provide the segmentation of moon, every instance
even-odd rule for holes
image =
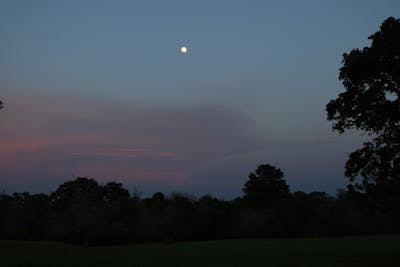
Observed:
[[[187,47],[183,46],[180,48],[181,53],[185,54],[185,52],[186,54],[188,50]]]

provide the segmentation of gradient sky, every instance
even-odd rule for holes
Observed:
[[[400,1],[199,1],[13,1],[1,0],[0,8],[0,98],[6,104],[0,115],[0,189],[8,193],[16,191],[51,192],[61,183],[75,176],[93,177],[100,181],[120,181],[131,191],[135,186],[147,196],[157,191],[182,191],[199,196],[208,193],[229,199],[241,195],[241,189],[249,173],[262,163],[268,163],[281,167],[292,190],[335,192],[348,183],[343,174],[347,154],[361,145],[364,138],[359,133],[335,134],[326,120],[325,105],[345,89],[337,78],[343,52],[370,44],[367,37],[378,29],[383,20],[390,16],[400,17]],[[190,50],[185,56],[178,51],[183,44]]]

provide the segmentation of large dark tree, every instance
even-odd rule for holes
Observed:
[[[74,180],[66,182],[59,186],[56,191],[51,194],[51,200],[55,211],[59,216],[60,221],[57,226],[65,231],[65,237],[61,238],[67,238],[71,241],[76,242],[82,242],[87,247],[89,240],[99,235],[98,229],[104,222],[104,211],[105,203],[101,186],[93,179],[79,177]],[[113,194],[107,193],[112,190],[104,190],[107,191],[106,198],[114,199]]]
[[[244,195],[245,200],[257,206],[270,206],[275,204],[280,201],[288,198],[290,194],[289,186],[288,186],[283,178],[283,173],[280,169],[268,164],[263,164],[258,166],[254,173],[250,173],[249,179],[245,184],[243,189]]]
[[[349,53],[344,53],[339,77],[346,90],[335,99],[329,102],[326,107],[328,118],[333,124],[333,129],[341,133],[349,129],[357,129],[371,136],[370,141],[364,143],[363,147],[351,153],[345,167],[345,174],[352,182],[357,181],[356,187],[377,198],[400,195],[400,65],[400,20],[390,17],[383,22],[379,31],[369,37],[372,42],[371,46],[360,49],[354,49]]]

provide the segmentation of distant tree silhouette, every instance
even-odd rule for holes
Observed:
[[[4,106],[2,101],[0,101],[0,108],[1,110]]]
[[[59,227],[63,227],[67,238],[73,242],[81,242],[86,246],[88,246],[90,239],[98,235],[98,229],[104,221],[103,210],[105,206],[105,202],[100,185],[93,179],[79,177],[74,180],[65,182],[65,183],[59,186],[55,192],[51,194],[52,201],[56,212],[62,216],[58,218],[62,220],[59,223]]]
[[[196,213],[194,223],[194,228],[197,234],[195,239],[207,239],[224,238],[229,235],[229,226],[232,220],[231,212],[229,203],[225,201],[220,200],[210,195],[204,195],[198,199],[196,206]]]
[[[104,203],[104,207],[99,207],[97,213],[101,223],[97,223],[97,231],[101,233],[95,233],[96,242],[101,243],[110,243],[125,242],[129,237],[129,224],[128,222],[132,212],[135,211],[131,209],[132,201],[128,190],[123,187],[122,183],[109,182],[104,185],[100,185],[102,196],[102,203]]]
[[[206,240],[227,238],[254,237],[297,237],[366,234],[399,233],[400,225],[394,224],[393,216],[370,205],[367,194],[355,190],[341,191],[335,199],[322,192],[307,193],[299,191],[290,194],[288,187],[283,179],[283,172],[267,163],[259,166],[247,184],[248,193],[244,197],[228,201],[216,198],[210,195],[203,196],[198,199],[187,194],[173,193],[167,197],[159,191],[151,197],[142,199],[136,195],[131,196],[121,183],[111,182],[102,185],[91,179],[80,177],[62,184],[50,195],[43,194],[17,193],[10,195],[0,192],[0,239],[41,240],[54,240],[84,245],[109,245],[130,242],[171,242],[187,240]],[[390,206],[394,214],[398,208]]]
[[[358,190],[366,192],[373,205],[392,212],[400,206],[400,20],[390,17],[383,22],[379,31],[369,37],[372,42],[371,46],[361,49],[354,49],[349,53],[343,55],[343,65],[340,70],[339,78],[342,82],[346,90],[335,99],[329,102],[326,107],[328,119],[333,122],[333,130],[342,133],[347,129],[358,129],[371,136],[371,141],[365,142],[361,148],[351,153],[345,167],[345,174],[352,182],[356,182],[355,187],[349,185],[350,190]],[[400,212],[395,212],[397,219],[400,224]]]
[[[155,193],[154,193],[152,198],[153,198],[154,201],[158,201],[161,202],[165,200],[165,197],[163,193],[161,192],[157,192]]]
[[[110,206],[113,206],[122,205],[128,201],[130,197],[129,191],[126,189],[122,187],[124,186],[120,183],[113,182],[109,182],[102,186],[101,185],[101,190],[103,201]]]
[[[250,173],[249,179],[245,184],[243,189],[244,195],[244,199],[249,202],[257,206],[269,206],[274,205],[280,201],[286,199],[290,196],[290,192],[289,187],[286,182],[283,178],[284,174],[280,169],[268,164],[263,164],[258,166],[254,173]]]
[[[170,203],[169,209],[166,211],[167,229],[169,237],[173,240],[179,240],[190,239],[193,234],[191,228],[194,222],[195,217],[196,201],[194,197],[189,195],[175,192],[176,193],[172,193],[169,199]]]

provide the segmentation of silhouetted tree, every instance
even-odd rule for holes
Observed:
[[[165,197],[163,193],[161,192],[157,192],[155,193],[154,193],[152,198],[154,201],[161,202],[165,200]]]
[[[14,193],[11,197],[4,194],[0,194],[0,238],[23,239],[40,240],[45,238],[46,227],[48,226],[48,220],[50,213],[50,205],[49,196],[44,194],[31,194],[27,192],[22,193]]]
[[[211,239],[222,238],[227,237],[230,229],[230,224],[232,220],[230,205],[228,202],[220,200],[210,195],[204,195],[197,201],[195,218],[194,223],[194,230],[196,233],[196,239]]]
[[[4,106],[3,107],[3,103],[4,102],[0,101],[0,108],[1,110]]]
[[[109,182],[104,185],[100,185],[100,189],[102,196],[103,207],[99,208],[98,211],[101,217],[98,219],[105,219],[97,230],[101,231],[105,232],[97,236],[98,238],[97,242],[102,243],[107,243],[120,242],[127,240],[129,231],[128,222],[129,214],[131,210],[130,207],[130,195],[128,190],[123,187],[122,183]]]
[[[305,193],[300,191],[290,194],[289,188],[283,179],[283,172],[269,164],[259,166],[246,184],[245,197],[227,201],[206,195],[198,199],[187,194],[173,193],[167,198],[159,191],[150,198],[142,199],[136,195],[131,196],[121,183],[110,182],[102,185],[92,179],[80,178],[63,183],[50,196],[45,194],[15,193],[10,196],[0,192],[0,239],[47,240],[53,240],[90,245],[112,244],[130,242],[172,242],[184,240],[205,240],[226,238],[251,237],[295,237],[355,234],[368,234],[391,233],[398,231],[389,212],[383,212],[370,203],[370,198],[367,194],[350,188],[346,191],[342,190],[335,199],[322,192]]]
[[[326,107],[328,119],[333,122],[333,130],[343,133],[347,129],[358,129],[371,136],[371,140],[364,143],[363,147],[351,153],[345,167],[345,174],[353,182],[357,182],[355,188],[366,192],[368,196],[380,202],[376,202],[377,208],[383,208],[392,210],[400,205],[400,20],[390,17],[383,22],[379,31],[369,37],[372,42],[371,46],[361,49],[354,49],[348,54],[343,54],[343,65],[340,70],[339,78],[342,82],[346,90],[335,99],[329,102]],[[362,178],[360,184],[357,178]]]
[[[263,164],[258,166],[254,173],[250,173],[249,179],[245,184],[243,189],[244,195],[244,199],[253,204],[259,206],[270,206],[275,204],[280,201],[288,198],[290,194],[289,186],[288,186],[283,178],[284,174],[280,169],[268,164]]]
[[[90,239],[98,236],[99,231],[98,230],[104,222],[103,210],[105,206],[104,197],[100,185],[93,179],[79,177],[74,180],[66,182],[58,187],[56,191],[50,195],[56,212],[60,215],[59,227],[65,231],[65,237],[75,242],[81,242],[86,246],[88,246]]]
[[[330,101],[327,105],[328,120],[333,121],[333,129],[341,133],[352,128],[364,131],[374,137],[372,141],[365,143],[363,148],[352,153],[346,165],[346,175],[353,180],[360,174],[364,179],[361,185],[364,189],[372,182],[377,183],[390,180],[398,179],[400,172],[400,56],[400,20],[390,17],[383,22],[379,31],[369,37],[372,41],[372,46],[361,49],[354,49],[348,54],[343,54],[343,65],[340,70],[339,78],[347,90],[342,93],[334,100]]]
[[[301,191],[296,191],[290,200],[282,202],[278,209],[276,209],[276,224],[278,224],[277,230],[280,236],[293,236],[297,237],[312,236],[316,236],[320,235],[325,223],[322,223],[320,218],[319,211],[326,202],[327,198],[326,194],[322,192],[313,192],[308,194]]]
[[[194,197],[189,195],[175,192],[170,195],[169,200],[169,204],[165,211],[166,227],[167,234],[169,239],[174,240],[187,240],[193,238],[193,234],[192,227],[194,222],[194,218],[196,207],[196,201]]]

